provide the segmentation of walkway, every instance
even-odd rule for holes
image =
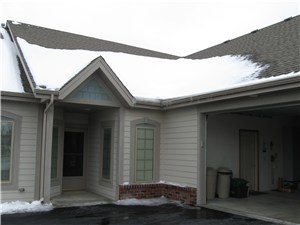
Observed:
[[[90,192],[84,191],[66,191],[68,192],[63,192],[62,195],[55,197],[51,200],[52,204],[56,207],[64,207],[83,206],[91,205],[106,204],[113,202],[107,198],[104,197]]]

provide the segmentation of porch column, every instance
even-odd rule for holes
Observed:
[[[44,198],[44,202],[50,202],[51,182],[51,167],[52,145],[53,128],[54,112],[54,107],[53,102],[50,102],[45,109],[44,113],[44,117],[43,142],[42,159],[41,166],[41,198]]]
[[[206,115],[200,112],[199,115],[199,121],[198,126],[199,136],[198,161],[197,166],[198,164],[198,169],[197,167],[198,172],[197,193],[197,203],[198,205],[202,205],[206,204],[206,134],[207,126]]]

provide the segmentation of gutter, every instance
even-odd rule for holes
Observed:
[[[165,110],[195,105],[210,103],[218,101],[227,100],[236,98],[247,97],[256,97],[262,94],[294,89],[300,89],[300,76],[296,76],[287,78],[275,80],[244,86],[222,90],[221,91],[189,96],[178,98],[169,99],[161,100],[160,103],[156,102],[152,102],[138,98],[135,108],[144,108],[160,110]]]
[[[50,99],[46,106],[44,110],[43,117],[43,121],[42,138],[42,146],[41,163],[41,168],[40,190],[40,196],[41,201],[44,201],[44,183],[45,161],[45,155],[46,145],[45,147],[46,141],[46,134],[47,116],[48,112],[51,106],[53,105],[54,101],[54,94],[50,94]]]

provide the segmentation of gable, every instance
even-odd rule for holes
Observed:
[[[105,106],[120,106],[120,104],[116,97],[114,95],[107,87],[104,83],[97,75],[93,75],[78,87],[63,100],[65,102],[84,104],[89,104]]]

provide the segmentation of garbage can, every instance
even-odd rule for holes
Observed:
[[[232,179],[231,180],[230,195],[231,197],[240,198],[244,198],[248,197],[249,187],[249,182],[243,179],[239,178],[234,178]]]
[[[217,175],[217,171],[213,168],[209,167],[207,167],[206,175],[207,175],[206,185],[206,189],[207,199],[213,199],[215,198],[216,188]]]
[[[217,193],[219,198],[228,198],[229,196],[230,188],[230,184],[232,175],[232,171],[230,169],[224,168],[219,168],[217,174],[218,172],[217,189]]]

